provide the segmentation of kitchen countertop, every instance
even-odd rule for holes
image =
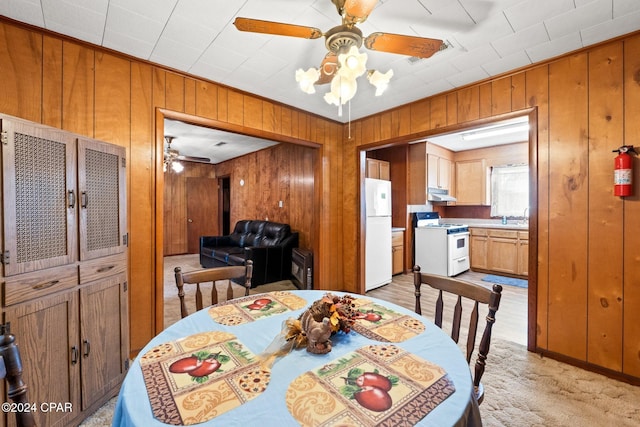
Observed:
[[[522,220],[508,220],[506,224],[502,224],[500,219],[493,220],[489,219],[461,218],[441,218],[440,223],[459,224],[467,224],[469,227],[484,228],[513,229],[518,230],[528,230],[528,223],[522,223]]]

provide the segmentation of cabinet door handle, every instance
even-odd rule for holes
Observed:
[[[48,282],[42,283],[32,286],[32,289],[36,290],[40,290],[48,288],[60,282],[59,280],[53,280]]]
[[[81,192],[81,206],[82,208],[86,208],[88,203],[88,197],[86,191],[82,191],[84,192]]]
[[[100,273],[106,272],[114,268],[116,266],[112,265],[109,265],[111,266],[106,266],[98,269],[97,272]]]
[[[75,365],[78,361],[78,351],[76,346],[75,345],[71,347],[71,361],[72,365]]]
[[[75,194],[73,190],[69,190],[68,193],[68,207],[70,208],[74,208],[76,203]]]
[[[83,342],[84,351],[83,353],[83,357],[88,357],[90,352],[90,343],[89,341],[85,339]]]

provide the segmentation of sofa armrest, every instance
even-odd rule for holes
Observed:
[[[298,246],[298,233],[294,232],[279,244],[271,246],[255,246],[245,247],[245,259],[251,259],[253,262],[253,270],[252,287],[263,284],[290,278],[291,272],[292,248]]]

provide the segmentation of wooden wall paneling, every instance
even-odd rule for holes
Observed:
[[[623,139],[623,51],[621,42],[595,49],[588,54],[589,74],[589,157],[588,260],[588,283],[588,328],[587,362],[619,372],[622,372],[622,347],[623,257],[623,201],[612,194],[612,151]],[[601,262],[607,259],[612,262]]]
[[[248,127],[261,130],[263,127],[263,100],[250,96],[246,95],[243,98],[243,120],[242,124]]]
[[[280,133],[280,117],[281,107],[275,104],[267,102],[262,102],[262,112],[261,116],[262,118],[261,129],[270,132],[276,133]]]
[[[228,116],[227,121],[230,123],[240,125],[244,125],[244,116],[245,112],[244,107],[245,96],[241,93],[237,91],[231,89],[227,91],[227,104],[228,102],[227,111]]]
[[[41,34],[7,24],[1,24],[0,29],[1,34],[0,51],[0,75],[2,75],[2,95],[0,99],[0,112],[40,123],[42,106],[43,38]]]
[[[458,107],[457,115],[459,123],[463,123],[468,121],[477,120],[479,117],[479,88],[478,84],[473,86],[458,90],[457,94],[458,98],[457,109]]]
[[[458,101],[457,96],[457,92],[454,92],[447,94],[446,101],[446,106],[447,110],[446,115],[446,125],[454,125],[458,123],[457,110]]]
[[[217,92],[217,119],[223,122],[228,122],[229,110],[229,90],[224,87],[218,87]]]
[[[640,223],[636,218],[640,218],[640,158],[635,158],[633,181],[635,185],[633,196],[625,198],[623,204],[624,214],[624,225],[623,242],[624,260],[623,341],[623,373],[640,378],[640,309],[640,259],[638,255],[640,251]],[[624,144],[635,145],[640,133],[640,82],[640,36],[624,42]]]
[[[337,267],[341,270],[324,279],[329,282],[324,285],[324,289],[331,289],[331,286],[353,293],[364,293],[364,260],[362,256],[364,248],[361,244],[363,241],[361,231],[365,224],[360,220],[363,216],[361,209],[361,190],[364,185],[364,153],[359,148],[356,138],[340,140],[336,136],[337,144],[340,148],[336,153],[340,158],[342,170],[341,194],[343,207],[343,214],[339,217],[340,227],[331,238],[335,238],[343,248],[349,248],[337,262]],[[330,242],[326,241],[326,247],[330,247]]]
[[[282,135],[287,136],[292,136],[292,110],[286,107],[282,107],[281,111],[280,120],[280,131]]]
[[[191,78],[184,78],[184,113],[194,115],[196,111],[196,81]]]
[[[196,81],[195,95],[196,99],[195,112],[194,114],[198,116],[210,119],[218,119],[218,87],[213,83],[202,81]]]
[[[446,95],[439,95],[432,98],[430,112],[430,125],[429,129],[436,129],[447,125],[447,99]],[[412,131],[414,130],[412,127]]]
[[[154,66],[153,72],[152,96],[153,108],[164,108],[166,103],[166,72],[160,68]]]
[[[62,84],[63,90],[62,123],[63,129],[93,138],[94,123],[94,50],[68,41],[63,41],[63,77]]]
[[[528,304],[536,304],[532,309],[536,314],[536,322],[530,321],[528,328],[530,349],[532,350],[536,347],[548,348],[549,266],[549,221],[550,217],[549,196],[549,75],[548,65],[544,65],[526,72],[526,97],[529,107],[535,107],[537,111],[537,147],[533,147],[537,152],[538,181],[537,186],[537,207],[531,205],[530,212],[530,217],[535,215],[537,219],[538,251],[536,262],[537,266],[536,288],[529,291]],[[533,291],[537,291],[534,296]]]
[[[493,81],[491,83],[492,96],[491,111],[491,115],[498,115],[512,111],[511,101],[512,97],[512,90],[511,77],[507,76]]]
[[[62,128],[62,89],[63,57],[62,48],[63,44],[61,40],[44,34],[43,39],[43,63],[46,64],[46,71],[42,76],[42,123],[56,128]]]
[[[587,82],[588,74],[586,54],[577,54],[549,64],[550,140],[550,150],[549,195],[551,216],[549,220],[549,252],[554,255],[549,259],[549,324],[548,349],[582,361],[586,361],[587,309],[587,252],[588,226],[587,222],[588,202],[588,105]]]
[[[380,133],[379,140],[387,140],[393,137],[392,120],[392,111],[387,111],[385,112],[381,113],[379,117],[380,121]]]
[[[97,52],[95,56],[95,78],[94,137],[100,140],[107,141],[121,146],[128,147],[130,143],[131,101],[131,73],[129,61],[106,53]],[[127,158],[129,154],[127,149]]]
[[[129,254],[135,254],[135,262],[129,262],[129,274],[131,286],[129,288],[130,325],[136,325],[130,329],[130,350],[132,354],[137,354],[151,338],[157,334],[156,326],[156,295],[160,295],[159,302],[163,299],[163,288],[156,292],[154,264],[156,244],[154,222],[150,220],[155,214],[155,146],[152,107],[152,66],[132,62],[131,70],[131,142],[128,172],[129,185],[127,191],[129,202]],[[160,307],[158,318],[162,323],[163,311]],[[160,225],[163,218],[158,218]]]
[[[381,116],[377,114],[372,117],[373,136],[373,140],[377,142],[382,140],[382,132],[381,127],[382,125]]]
[[[526,100],[526,74],[522,72],[511,76],[511,111],[515,111],[524,109],[527,107]]]
[[[398,136],[408,135],[411,131],[412,113],[412,104],[408,104],[403,106],[402,106],[397,109],[398,113],[397,118],[398,122],[397,126],[398,130]],[[429,112],[429,109],[426,110]]]
[[[185,111],[185,78],[181,75],[171,72],[165,72],[165,93],[166,97],[165,102],[165,108],[172,111],[183,112]]]
[[[410,113],[408,126],[407,128],[410,134],[428,130],[433,127],[431,122],[433,103],[433,101],[429,99],[425,99],[409,104],[409,113]]]
[[[492,86],[491,82],[480,84],[478,88],[479,92],[479,118],[486,118],[492,116]]]
[[[372,117],[365,117],[361,122],[362,125],[360,139],[358,140],[360,144],[364,144],[369,143],[375,141],[373,126],[374,125]]]

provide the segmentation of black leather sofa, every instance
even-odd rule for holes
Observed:
[[[288,224],[259,220],[242,220],[237,222],[232,233],[226,236],[200,236],[200,264],[206,268],[230,265],[243,265],[247,259],[251,259],[253,263],[252,287],[258,286],[262,284],[291,278],[292,249],[298,246],[298,232],[292,232]]]

